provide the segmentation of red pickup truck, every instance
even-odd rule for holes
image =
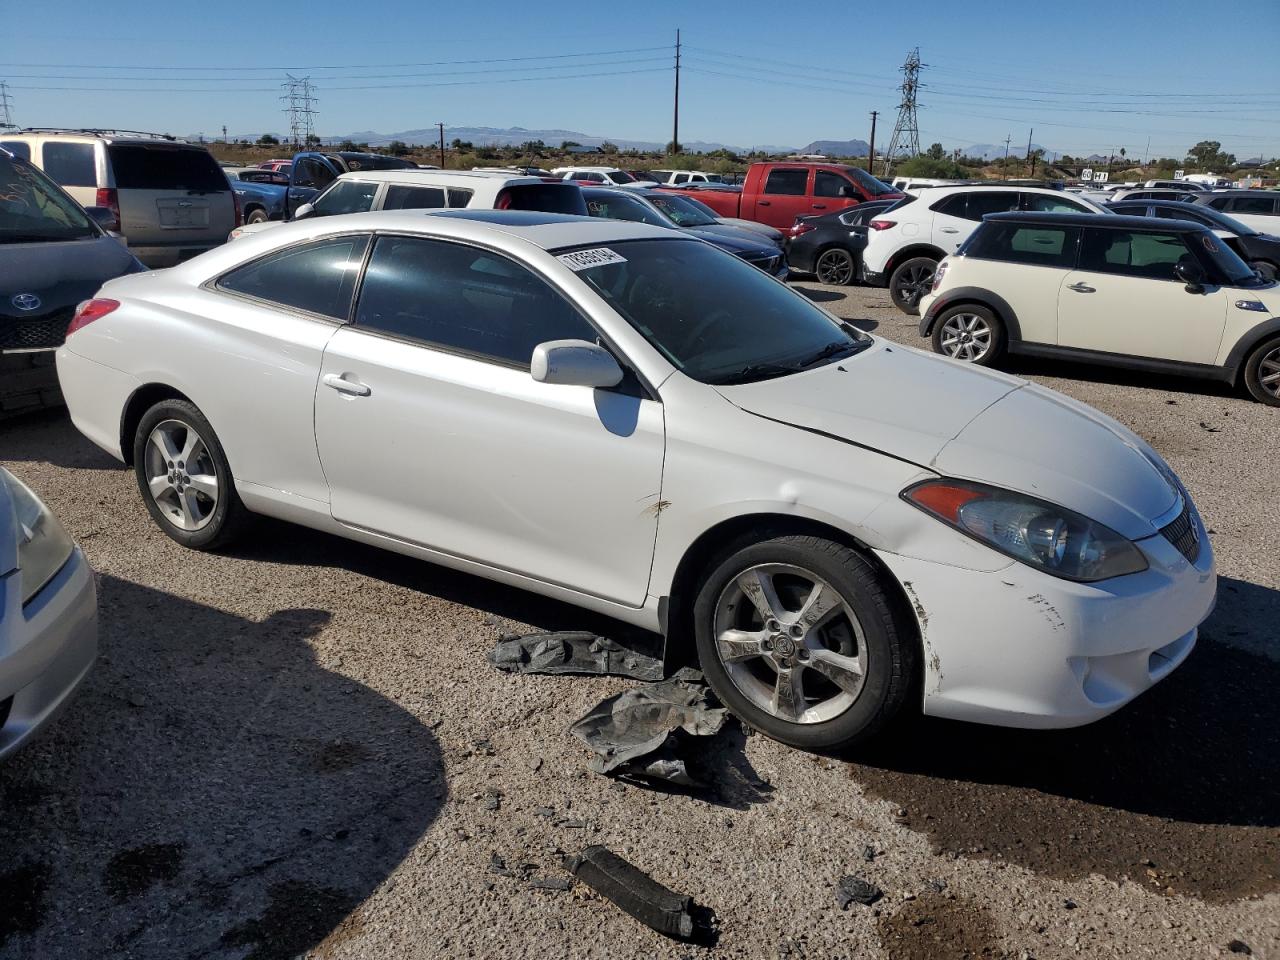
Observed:
[[[862,169],[833,163],[761,162],[750,165],[741,192],[718,189],[679,189],[678,193],[696,198],[724,217],[753,220],[781,229],[791,228],[798,216],[820,215],[871,200],[901,199],[904,194],[885,184]]]

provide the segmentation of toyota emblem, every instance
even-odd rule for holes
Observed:
[[[26,311],[33,311],[39,308],[42,302],[39,297],[31,293],[23,293],[12,296],[10,303],[19,310]]]

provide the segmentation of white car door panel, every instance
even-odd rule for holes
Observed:
[[[315,400],[315,437],[330,489],[333,518],[341,522],[634,607],[645,602],[656,534],[664,451],[664,415],[660,401],[640,397],[641,387],[608,390],[536,382],[526,366],[536,341],[592,337],[592,328],[550,285],[507,257],[470,247],[420,238],[382,237],[370,257],[354,324],[338,331],[327,346]]]
[[[1080,268],[1069,273],[1061,287],[1058,300],[1059,345],[1139,357],[1205,364],[1214,364],[1225,328],[1227,299],[1223,288],[1207,286],[1199,293],[1188,292],[1186,284],[1172,276],[1172,264],[1189,253],[1178,233],[1086,229],[1081,250]]]

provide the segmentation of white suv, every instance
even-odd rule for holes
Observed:
[[[586,216],[587,209],[578,185],[545,181],[539,177],[489,171],[451,171],[436,169],[395,169],[362,171],[343,174],[312,201],[298,208],[293,219],[386,210],[463,208],[528,210]],[[278,226],[281,221],[264,221],[239,227],[229,235],[232,240]]]
[[[1058,190],[1001,184],[989,186],[968,184],[958,186],[921,189],[871,221],[864,257],[864,280],[873,285],[888,286],[892,300],[902,311],[915,315],[921,295],[929,288],[935,267],[944,256],[956,252],[987,214],[1011,211],[1106,213],[1104,208],[1084,198]]]
[[[551,173],[563,179],[584,184],[593,184],[605,186],[622,186],[631,187],[652,185],[652,181],[639,181],[635,176],[620,168],[608,166],[573,166],[552,168]]]
[[[1280,285],[1255,273],[1206,226],[1188,221],[1105,215],[1008,213],[988,216],[958,252],[938,265],[931,291],[921,299],[920,335],[930,337],[935,351],[960,361],[989,366],[1006,353],[1028,354],[1217,379],[1243,386],[1260,402],[1280,407]]]

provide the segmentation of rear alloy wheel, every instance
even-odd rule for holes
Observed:
[[[815,273],[819,281],[825,284],[847,286],[853,282],[855,269],[854,260],[850,253],[845,249],[837,247],[832,247],[822,252],[815,265]]]
[[[134,440],[134,466],[139,489],[155,522],[168,536],[187,547],[213,550],[232,541],[248,513],[237,495],[227,459],[209,422],[192,403],[176,399],[159,402],[142,416]]]
[[[915,257],[905,261],[894,269],[889,279],[889,290],[892,301],[902,311],[910,315],[918,315],[920,300],[931,287],[938,262],[930,257]]]
[[[955,360],[986,366],[992,365],[999,356],[1003,346],[1003,330],[999,321],[990,309],[976,305],[962,305],[943,312],[935,322],[932,337],[934,351]]]
[[[783,536],[741,548],[726,556],[701,586],[695,608],[696,637],[701,667],[720,700],[750,725],[781,742],[807,749],[824,750],[844,747],[870,736],[898,712],[905,700],[915,662],[913,637],[900,625],[874,567],[854,549],[826,540],[805,536]]]
[[[1245,366],[1244,377],[1245,386],[1254,398],[1267,405],[1280,406],[1280,338],[1274,338],[1263,343],[1252,352]]]

